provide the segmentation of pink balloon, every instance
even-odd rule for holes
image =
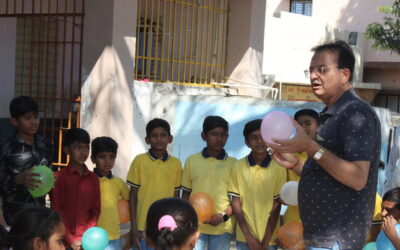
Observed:
[[[272,139],[279,139],[283,140],[288,139],[292,137],[296,134],[296,130],[294,126],[290,117],[285,113],[281,111],[272,111],[265,116],[261,124],[261,134],[264,141],[269,144],[275,144]]]

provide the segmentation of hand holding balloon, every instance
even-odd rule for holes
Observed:
[[[32,174],[36,174],[30,176],[35,176],[34,178],[38,180],[38,184],[36,188],[32,189],[28,187],[28,190],[32,196],[33,197],[35,198],[43,196],[48,193],[49,193],[52,188],[53,188],[55,179],[54,180],[54,175],[52,171],[49,167],[41,165],[33,168],[30,172]]]
[[[298,192],[298,182],[294,181],[289,181],[282,186],[280,193],[280,197],[285,204],[292,205],[297,205],[298,203],[298,196],[297,198]]]
[[[16,184],[21,185],[23,185],[30,189],[33,189],[38,188],[41,182],[38,178],[40,177],[40,174],[38,173],[34,173],[32,172],[33,168],[29,168],[31,169],[26,169],[19,174],[18,173],[15,177],[15,180]]]
[[[202,192],[197,192],[199,193],[192,194],[189,199],[189,203],[192,205],[196,212],[199,220],[201,222],[205,222],[211,219],[214,214],[214,203],[211,197],[206,193]]]

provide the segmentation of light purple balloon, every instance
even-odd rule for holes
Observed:
[[[266,115],[262,121],[261,126],[261,134],[264,141],[269,144],[275,144],[272,139],[279,139],[283,140],[288,139],[292,137],[296,134],[296,130],[294,126],[290,117],[285,113],[281,111],[272,111]]]

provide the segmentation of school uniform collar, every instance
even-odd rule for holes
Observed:
[[[270,162],[271,162],[271,158],[269,154],[266,154],[266,156],[259,166],[264,167],[262,168],[266,168],[268,167]],[[252,153],[250,153],[246,158],[246,159],[248,166],[252,167],[257,165],[252,155]]]
[[[151,150],[150,148],[149,151],[147,153],[150,158],[150,159],[154,161],[159,159],[160,160],[164,161],[164,162],[168,160],[170,157],[170,156],[167,151],[164,154],[161,158],[158,158]]]
[[[74,167],[73,168],[73,164],[69,164],[66,168],[67,168],[67,171],[71,174],[75,173],[79,175],[79,174],[78,170]],[[84,165],[83,168],[83,175],[81,176],[89,175],[91,171],[88,169],[86,165]]]
[[[222,149],[222,151],[216,156],[218,157],[214,157],[218,160],[226,160],[228,156],[228,155],[224,149]],[[202,151],[201,153],[204,158],[210,158],[212,157],[209,153],[207,149],[207,147],[205,147]]]
[[[34,137],[34,145],[43,147],[44,145],[44,138],[41,136],[37,134],[35,134]],[[16,139],[17,142],[23,144],[31,146],[29,145],[31,144],[28,144],[19,136],[17,132],[14,135]]]
[[[98,168],[94,168],[93,172],[100,178],[105,177],[109,179],[112,179],[113,177],[111,170],[108,175],[105,176],[99,173],[100,172],[96,169]]]

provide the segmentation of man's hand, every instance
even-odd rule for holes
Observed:
[[[73,250],[78,250],[82,249],[81,246],[81,242],[80,241],[76,241],[72,243],[70,244],[72,245],[70,245]]]
[[[204,221],[204,224],[209,224],[213,226],[217,226],[222,222],[223,222],[222,214],[220,213],[216,213],[211,216],[211,218],[206,221]]]
[[[250,235],[246,237],[247,243],[248,246],[250,250],[261,250],[263,249],[261,244],[259,240],[254,237],[253,235]]]
[[[16,175],[15,178],[15,180],[16,184],[21,185],[23,185],[30,189],[34,189],[33,190],[39,187],[39,185],[41,182],[38,177],[40,177],[40,174],[38,173],[32,173],[33,168],[32,168],[24,170],[22,173]]]
[[[313,140],[295,120],[291,120],[296,129],[296,134],[293,138],[285,140],[282,140],[274,139],[275,144],[268,144],[268,148],[269,147],[280,153],[291,153],[304,152],[308,152],[312,146]]]
[[[280,165],[285,168],[290,169],[291,169],[299,163],[299,159],[295,154],[291,153],[280,153],[272,149],[271,150],[271,156],[273,160],[274,160]]]
[[[134,247],[140,250],[141,250],[140,244],[140,240],[143,240],[143,235],[136,230],[132,230],[131,233],[131,241]]]
[[[383,229],[385,233],[388,238],[392,241],[397,238],[398,238],[397,233],[395,226],[397,222],[396,221],[393,217],[393,216],[390,215],[388,216],[383,217],[382,222],[383,220],[382,227],[382,231]]]

